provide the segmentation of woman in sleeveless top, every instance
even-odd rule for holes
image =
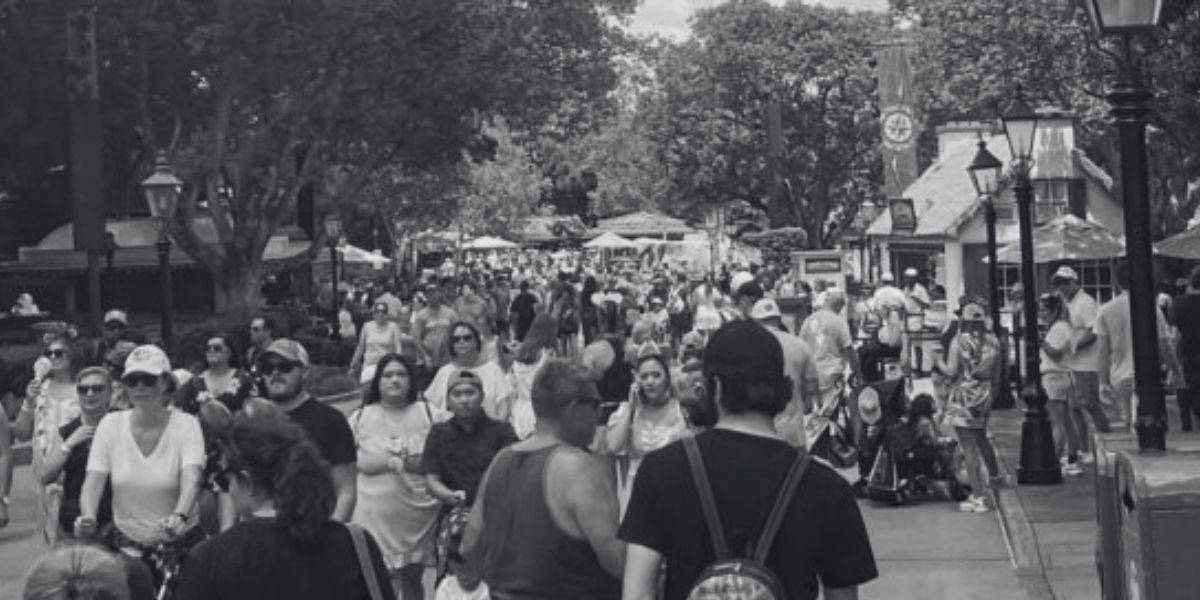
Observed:
[[[380,359],[363,406],[350,415],[349,419],[358,447],[357,503],[351,520],[367,529],[379,543],[384,559],[403,598],[422,598],[421,578],[426,564],[432,564],[432,550],[441,503],[430,494],[421,464],[421,457],[428,434],[434,422],[445,420],[447,416],[419,399],[413,379],[414,365],[399,354],[388,354]]]
[[[38,358],[34,365],[35,376],[26,389],[25,401],[11,428],[15,439],[21,441],[32,439],[32,466],[36,482],[40,477],[48,454],[63,443],[58,430],[81,415],[74,379],[81,358],[66,337],[57,337],[49,343],[42,357]],[[58,482],[47,486],[37,485],[35,500],[35,521],[45,543],[52,544],[58,539],[57,518],[62,489]]]
[[[638,349],[636,364],[636,380],[631,388],[629,401],[623,403],[611,417],[598,440],[598,452],[603,455],[612,456],[616,473],[618,497],[622,516],[628,502],[634,479],[643,457],[650,452],[663,447],[689,434],[687,422],[671,382],[671,375],[665,356],[653,342],[648,342]]]
[[[363,325],[358,344],[351,362],[351,373],[361,367],[360,384],[370,382],[374,377],[377,364],[384,355],[401,352],[403,348],[401,331],[398,324],[389,319],[389,310],[386,303],[375,303],[373,310],[373,319]]]
[[[535,418],[532,406],[531,391],[534,377],[545,361],[555,356],[555,342],[557,338],[557,328],[555,320],[546,312],[539,312],[535,318],[524,340],[517,350],[509,377],[514,393],[509,419],[519,439],[524,439],[533,433]]]

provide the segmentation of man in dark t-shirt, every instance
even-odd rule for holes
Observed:
[[[529,291],[529,281],[522,281],[519,286],[520,292],[511,304],[510,315],[514,329],[513,334],[515,340],[522,341],[531,326],[537,311],[538,300],[536,296]]]
[[[354,508],[356,493],[356,465],[357,453],[354,437],[349,425],[342,413],[309,396],[304,390],[304,374],[310,363],[308,353],[299,342],[285,338],[273,341],[261,355],[259,367],[268,397],[295,422],[300,425],[317,447],[323,459],[329,464],[337,493],[337,502],[332,518],[344,522],[349,520]]]
[[[740,556],[757,541],[764,517],[770,510],[798,452],[775,434],[773,419],[790,401],[791,382],[783,374],[782,347],[772,334],[754,321],[738,320],[724,326],[712,335],[704,353],[703,370],[707,380],[715,383],[714,398],[719,416],[715,428],[695,437],[707,471],[729,548]],[[832,468],[812,460],[800,481],[765,565],[781,580],[789,599],[803,600],[828,599],[857,598],[857,587],[879,576],[863,520],[850,486]],[[645,457],[638,472],[619,536],[628,543],[625,576],[626,597],[652,597],[662,564],[666,565],[665,600],[685,600],[702,571],[717,561],[683,446],[678,441]]]

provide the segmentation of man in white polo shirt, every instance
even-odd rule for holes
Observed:
[[[1098,367],[1099,356],[1094,329],[1099,309],[1097,301],[1081,288],[1078,275],[1074,269],[1068,266],[1061,266],[1052,277],[1051,282],[1068,306],[1069,316],[1073,332],[1072,349],[1067,360],[1074,382],[1072,390],[1069,418],[1078,429],[1083,463],[1091,461],[1090,444],[1086,415],[1090,415],[1098,432],[1110,432],[1110,425],[1100,403]]]

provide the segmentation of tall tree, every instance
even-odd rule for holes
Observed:
[[[778,8],[762,0],[745,0],[723,4],[696,14],[691,40],[662,48],[656,61],[658,86],[646,103],[652,134],[669,175],[671,204],[680,206],[713,205],[740,200],[773,214],[773,226],[800,226],[807,232],[810,247],[828,246],[831,221],[853,214],[860,200],[875,195],[879,180],[878,127],[874,101],[875,79],[869,63],[871,44],[883,26],[882,17],[793,3]],[[782,144],[780,167],[784,192],[771,208],[772,184],[768,173],[766,110],[771,101],[781,104]]]

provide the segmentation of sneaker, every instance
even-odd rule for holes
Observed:
[[[987,513],[990,509],[987,505],[986,500],[981,496],[971,496],[969,499],[959,504],[959,509],[961,512],[980,513]]]
[[[1067,465],[1063,466],[1062,470],[1064,475],[1071,476],[1078,476],[1083,474],[1084,472],[1081,466],[1077,463],[1068,463]]]

